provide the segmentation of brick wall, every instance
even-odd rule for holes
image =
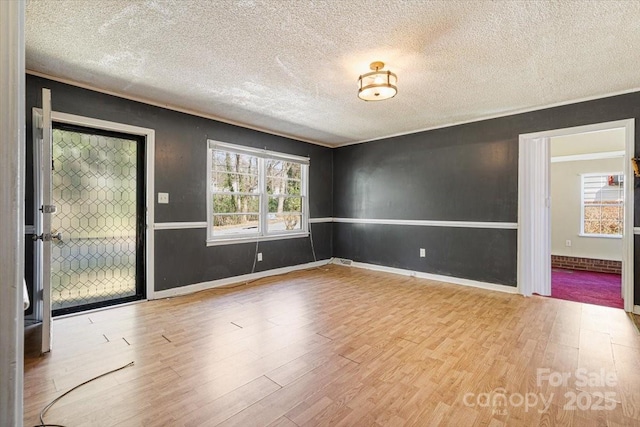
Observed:
[[[552,268],[558,268],[576,270],[621,274],[621,261],[604,260],[552,255],[551,258]]]

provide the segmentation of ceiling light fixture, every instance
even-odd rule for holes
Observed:
[[[378,61],[370,63],[370,69],[374,71],[359,76],[358,83],[359,88],[358,93],[358,97],[365,101],[378,101],[388,99],[394,97],[397,93],[397,75],[389,71],[383,71],[385,63]]]

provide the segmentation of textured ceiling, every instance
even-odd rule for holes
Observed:
[[[509,1],[329,0],[323,1],[127,0],[30,0],[27,4],[26,33],[26,69],[138,99],[185,110],[282,135],[333,146],[379,138],[640,88],[640,1]],[[399,94],[391,100],[367,103],[357,98],[357,78],[373,60],[383,60],[398,77]]]

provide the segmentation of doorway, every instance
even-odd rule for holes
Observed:
[[[51,303],[54,316],[76,312],[138,300],[145,298],[145,216],[145,142],[144,137],[87,127],[53,122],[52,167],[52,203],[57,209],[51,220],[52,235],[57,236],[53,242],[51,254]]]
[[[624,129],[625,145],[623,159],[623,178],[625,182],[633,182],[633,172],[631,160],[634,154],[634,119],[617,121],[520,135],[519,142],[519,181],[518,185],[519,203],[518,247],[518,289],[521,294],[528,296],[534,293],[547,296],[551,295],[551,242],[550,209],[552,201],[550,195],[550,138],[574,134],[602,131],[612,129]],[[622,293],[625,311],[633,312],[633,185],[626,185],[624,189],[624,196],[622,241]]]
[[[41,332],[41,353],[51,351],[52,334],[51,321],[52,315],[60,315],[100,308],[111,305],[153,298],[154,268],[154,185],[155,131],[151,129],[51,111],[51,91],[43,88],[42,108],[33,108],[35,202],[34,207],[34,261],[33,318]]]
[[[551,297],[561,299],[623,309],[621,285],[622,255],[622,239],[624,223],[624,188],[626,184],[624,177],[625,128],[618,128],[592,132],[550,137],[551,252]]]

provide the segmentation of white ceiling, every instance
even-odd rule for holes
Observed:
[[[611,94],[640,89],[640,1],[509,1],[329,0],[323,1],[259,0],[146,0],[28,0],[26,24],[26,69],[133,98],[307,141],[336,146]],[[399,94],[391,100],[367,103],[357,98],[357,78],[373,60],[383,60],[398,77]]]

